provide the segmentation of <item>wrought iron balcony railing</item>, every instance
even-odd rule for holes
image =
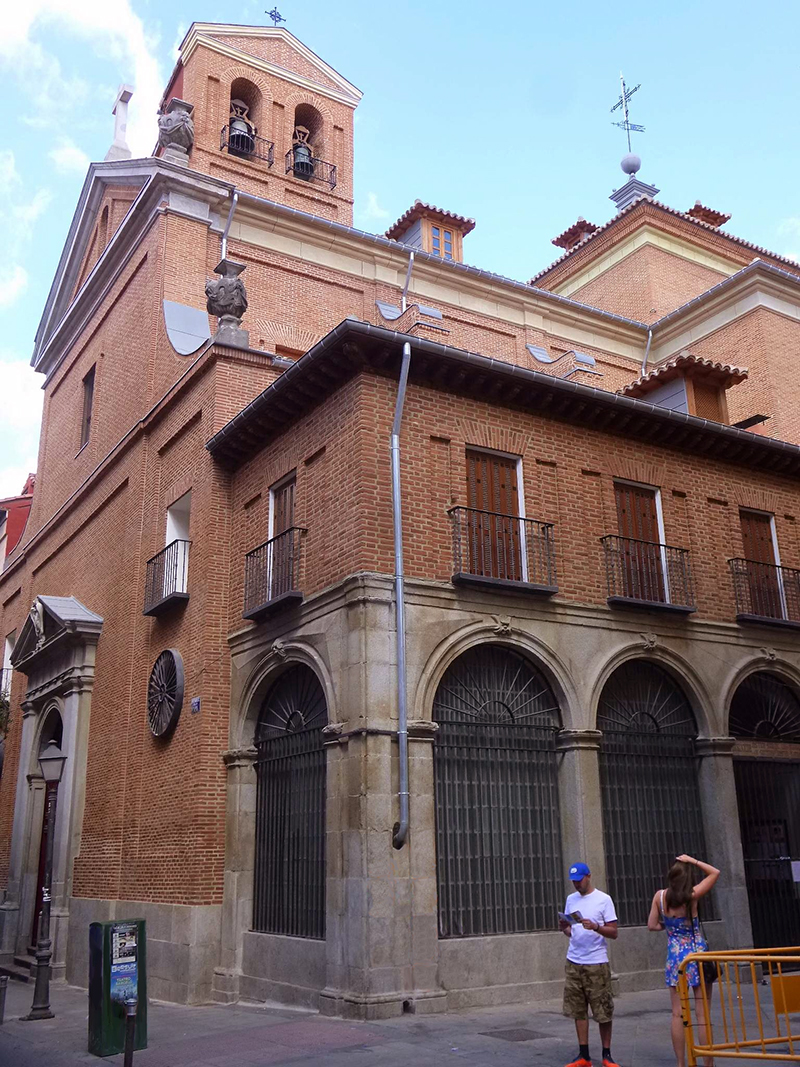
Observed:
[[[177,603],[187,601],[189,597],[187,587],[190,540],[175,540],[147,562],[145,597],[143,614],[155,616]]]
[[[515,516],[464,507],[455,507],[448,510],[452,525],[454,562],[453,581],[467,584],[498,585],[516,584],[532,591],[551,595],[557,592],[554,529],[553,525]]]
[[[608,604],[623,605],[662,609],[687,614],[696,610],[695,597],[688,550],[671,546],[614,535],[608,535],[600,539],[604,549],[608,589]]]
[[[2,668],[0,671],[0,697],[8,698],[10,694],[12,679],[12,668]]]
[[[270,168],[274,162],[274,143],[247,131],[237,130],[227,125],[222,128],[220,139],[220,150],[241,158],[258,160],[266,163]]]
[[[302,601],[303,594],[300,588],[301,553],[305,528],[291,527],[247,554],[245,560],[244,618],[256,620],[283,606]]]
[[[337,169],[335,165],[317,158],[297,158],[293,148],[285,155],[286,173],[294,173],[295,177],[308,181],[315,181],[329,186],[332,191],[337,183]]]
[[[800,627],[800,570],[739,558],[728,560],[733,580],[737,621],[765,622],[780,625]]]

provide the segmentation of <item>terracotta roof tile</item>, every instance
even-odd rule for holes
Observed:
[[[681,375],[712,381],[720,387],[726,389],[743,381],[748,377],[748,370],[697,356],[687,352],[683,352],[660,364],[654,366],[652,370],[617,391],[619,394],[637,398],[643,397],[652,390]]]
[[[552,263],[531,278],[529,284],[533,285],[582,247],[615,224],[619,220],[646,202],[670,215],[683,219],[692,224],[716,233],[728,240],[748,249],[789,265],[797,271],[798,267],[797,261],[785,257],[729,233],[719,231],[717,227],[646,196],[642,196],[603,224],[572,249],[566,252]]]
[[[551,241],[553,245],[564,248],[569,251],[598,229],[596,225],[586,220],[581,216],[572,225]]]
[[[704,205],[697,199],[694,205],[685,213],[697,220],[705,222],[715,228],[717,228],[730,220],[731,214],[717,211]]]
[[[399,236],[407,230],[412,223],[423,216],[432,218],[443,223],[449,223],[464,235],[470,233],[475,227],[475,220],[437,207],[417,199],[412,206],[387,230],[385,236],[391,239],[399,239]]]

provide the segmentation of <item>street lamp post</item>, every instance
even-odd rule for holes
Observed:
[[[30,1013],[21,1018],[25,1021],[54,1018],[49,1001],[50,963],[52,955],[52,945],[50,934],[52,872],[58,785],[61,779],[66,758],[62,753],[55,741],[51,740],[38,758],[45,783],[47,808],[46,817],[45,869],[42,890],[42,900],[36,950],[36,973],[33,1003]]]

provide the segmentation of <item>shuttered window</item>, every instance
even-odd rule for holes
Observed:
[[[519,517],[518,464],[516,459],[473,450],[467,450],[467,530],[470,573],[480,576],[513,581],[525,580],[521,547],[522,526]]]
[[[273,598],[284,594],[296,588],[296,555],[294,538],[290,532],[294,525],[294,516],[296,479],[292,476],[271,489],[272,515],[272,569],[271,594]]]
[[[664,557],[660,542],[657,500],[657,489],[617,482],[615,486],[615,492],[620,542],[622,574],[626,596],[635,599],[653,602],[665,602]]]
[[[770,618],[781,618],[785,615],[781,593],[781,580],[777,566],[772,515],[741,509],[740,518],[744,557],[747,561],[747,581],[749,588],[752,614]]]

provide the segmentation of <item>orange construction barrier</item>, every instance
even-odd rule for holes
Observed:
[[[688,1066],[696,1067],[698,1059],[729,1058],[752,1060],[800,1061],[800,946],[774,949],[714,951],[690,954],[680,964],[678,987],[686,1036]],[[702,983],[696,993],[689,985],[686,976],[686,967],[693,962],[698,963],[702,972],[703,961],[715,965],[718,979],[712,984]]]

